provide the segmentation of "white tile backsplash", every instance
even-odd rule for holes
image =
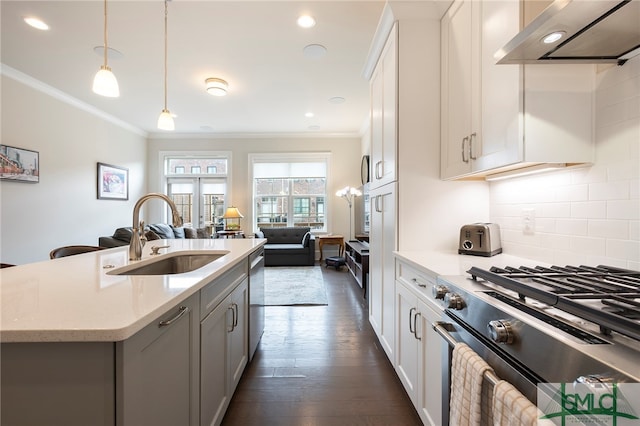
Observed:
[[[491,202],[491,220],[500,225],[504,252],[554,264],[604,264],[640,270],[640,55],[620,67],[609,67],[598,72],[595,102],[595,132],[596,142],[595,165],[547,173],[540,175],[492,182],[490,186]],[[524,209],[534,209],[534,234],[523,232],[523,213]]]

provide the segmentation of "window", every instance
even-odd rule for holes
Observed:
[[[230,153],[221,153],[213,155],[191,156],[184,156],[180,154],[167,153],[164,158],[164,173],[167,191],[167,195],[174,201],[186,226],[191,226],[195,228],[205,228],[212,233],[217,229],[222,229],[222,218],[227,204],[229,179],[227,175]],[[190,170],[190,174],[185,174],[185,170]],[[206,169],[206,173],[201,172]]]
[[[325,207],[329,154],[321,154],[306,153],[302,154],[250,155],[253,175],[254,228],[297,226],[310,226],[313,230],[322,231],[327,229]]]

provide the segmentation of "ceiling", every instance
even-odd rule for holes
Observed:
[[[360,135],[367,122],[369,107],[369,86],[363,75],[363,68],[384,5],[384,1],[201,1],[173,0],[168,3],[168,108],[175,116],[175,133],[157,130],[157,119],[164,106],[163,84],[164,44],[164,3],[158,0],[132,1],[110,0],[108,4],[108,46],[122,53],[122,58],[109,58],[109,64],[118,80],[121,94],[119,98],[107,98],[94,94],[91,89],[93,77],[103,63],[102,56],[94,52],[94,47],[103,45],[103,1],[13,1],[1,0],[1,55],[3,73],[46,84],[81,102],[131,125],[152,137],[222,135]],[[222,78],[229,83],[228,95],[223,97],[210,96],[205,90],[205,79],[210,77]],[[24,16],[36,16],[51,26],[48,31],[37,30],[23,23]],[[297,17],[304,13],[312,15],[318,23],[312,29],[303,29],[296,25]],[[307,57],[303,49],[310,44],[320,44],[327,49],[323,57]],[[345,98],[341,104],[329,101],[335,97]]]

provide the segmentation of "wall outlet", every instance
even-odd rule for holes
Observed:
[[[523,234],[528,235],[533,235],[535,232],[535,210],[528,208],[526,209],[522,209],[522,228]]]

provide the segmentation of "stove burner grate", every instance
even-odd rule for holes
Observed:
[[[605,335],[613,330],[640,341],[640,326],[637,321],[640,317],[640,272],[602,265],[596,267],[580,266],[524,267],[507,267],[503,268],[493,267],[488,271],[474,267],[468,271],[474,280],[480,277],[497,285],[517,292],[520,299],[524,300],[529,297],[595,323]],[[601,306],[596,308],[591,304],[600,302]]]

